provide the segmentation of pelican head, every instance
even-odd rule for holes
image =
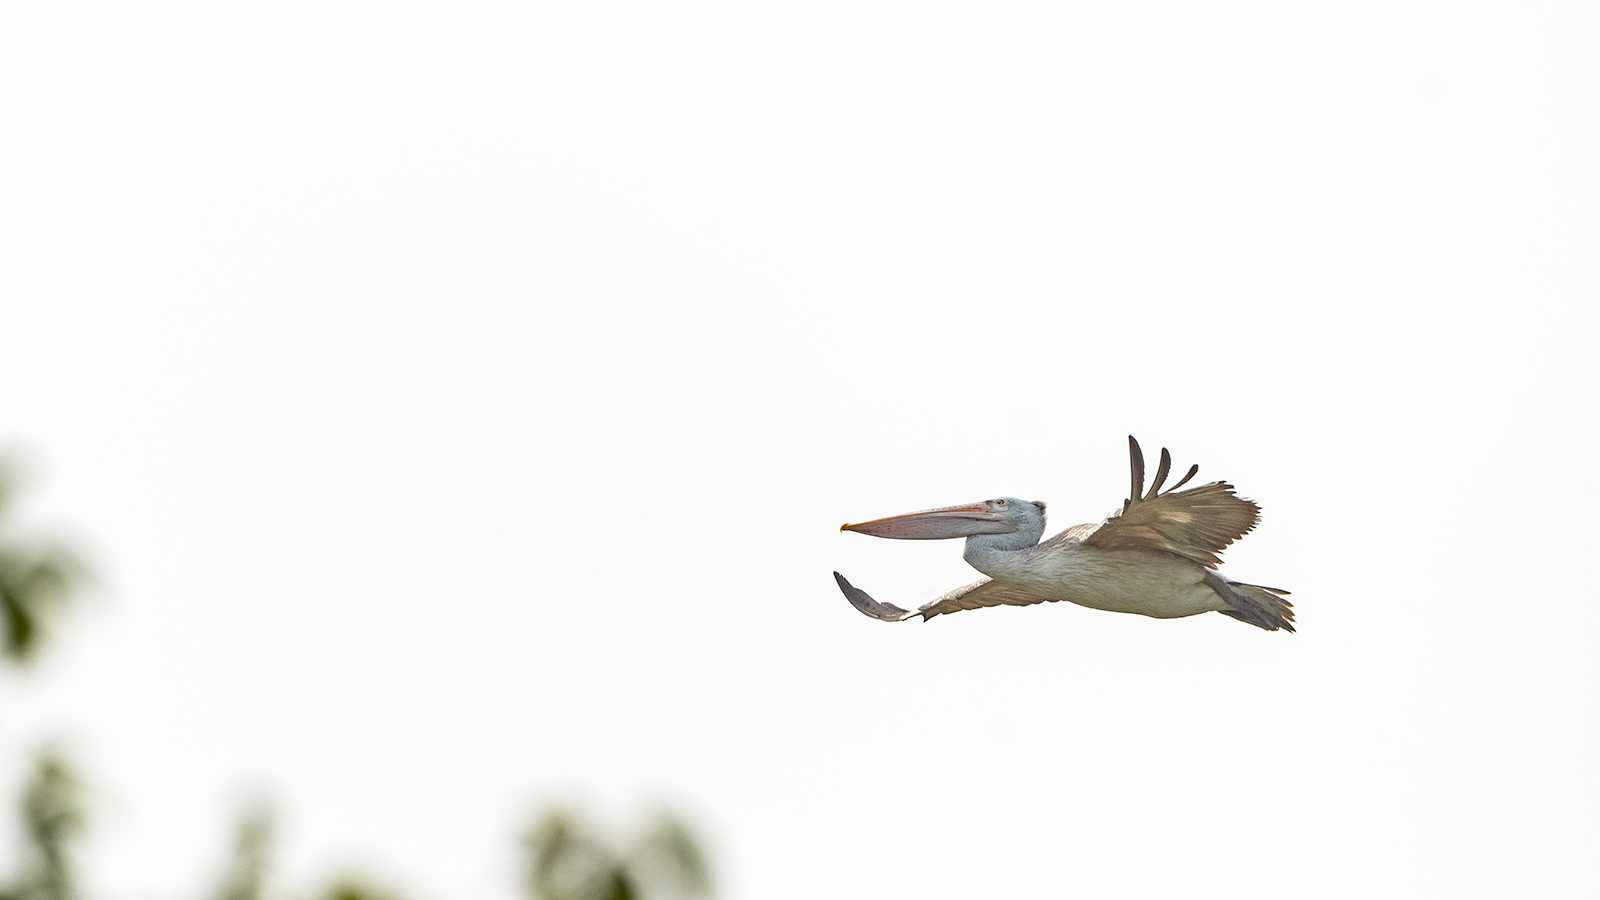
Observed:
[[[966,538],[982,535],[1016,536],[997,542],[1008,545],[1032,546],[1042,536],[1045,525],[1045,503],[1038,501],[1026,501],[1008,496],[979,502],[928,510],[841,526],[841,531],[850,531],[885,538],[919,540]]]

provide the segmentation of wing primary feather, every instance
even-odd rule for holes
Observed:
[[[1129,440],[1131,479],[1131,487],[1129,498],[1124,504],[1123,511],[1125,514],[1134,501],[1140,498],[1143,492],[1144,478],[1144,461],[1141,448],[1134,436],[1130,435]]]
[[[876,601],[865,592],[855,587],[836,570],[834,574],[839,587],[848,600],[857,610],[870,617],[889,622],[896,622],[907,618],[911,613],[892,604]]]
[[[1198,464],[1193,464],[1185,476],[1169,490],[1169,493],[1175,492],[1185,484],[1189,482],[1198,472]]]
[[[1149,491],[1144,497],[1146,501],[1154,498],[1160,493],[1160,489],[1170,471],[1171,465],[1170,453],[1166,448],[1162,448],[1160,461]]]

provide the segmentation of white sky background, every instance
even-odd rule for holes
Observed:
[[[424,900],[514,896],[515,833],[550,800],[578,799],[620,827],[657,800],[683,807],[707,834],[725,897],[1600,897],[1600,668],[1593,578],[1600,219],[1600,7],[1590,4],[1083,5],[851,3],[825,4],[9,4],[0,21],[0,438],[27,447],[37,476],[23,506],[35,528],[73,534],[92,554],[102,584],[34,673],[0,679],[4,784],[15,785],[30,746],[60,735],[93,786],[92,897],[199,897],[221,868],[240,796],[267,792],[284,816],[279,886],[301,891],[353,866]],[[837,593],[831,570],[904,607],[972,580],[956,542],[893,542],[837,533],[839,523],[1003,494],[1051,501],[1052,530],[1100,517],[1125,497],[1127,433],[1263,503],[1264,525],[1225,556],[1229,576],[1293,589],[1302,633],[1272,635],[1216,615],[1164,622],[1056,605],[888,626],[861,617]]]

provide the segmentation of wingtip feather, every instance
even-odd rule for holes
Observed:
[[[1198,464],[1193,464],[1186,475],[1169,490],[1169,492],[1175,492],[1185,484],[1189,482],[1198,472]]]
[[[874,600],[866,592],[854,587],[840,572],[834,571],[835,579],[846,598],[857,610],[870,617],[883,621],[896,622],[908,617],[908,611],[891,604]]]
[[[1169,451],[1163,446],[1157,471],[1152,481],[1150,489],[1143,499],[1150,500],[1159,495],[1161,487],[1170,471],[1171,465],[1171,457]]]
[[[1131,476],[1131,487],[1128,500],[1126,500],[1123,509],[1125,514],[1134,501],[1140,498],[1143,492],[1144,478],[1144,460],[1141,447],[1134,436],[1129,435],[1130,468]]]

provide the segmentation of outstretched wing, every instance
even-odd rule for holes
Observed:
[[[1213,569],[1221,563],[1217,554],[1254,528],[1259,520],[1259,506],[1235,495],[1233,486],[1225,482],[1214,482],[1181,492],[1177,490],[1198,472],[1198,466],[1192,466],[1186,475],[1166,493],[1159,492],[1171,468],[1171,456],[1164,447],[1151,490],[1144,492],[1144,459],[1138,442],[1130,435],[1131,492],[1128,501],[1095,529],[1082,531],[1082,525],[1068,531],[1080,533],[1071,537],[1089,546],[1109,550],[1148,550],[1168,552]]]
[[[898,622],[917,614],[915,611],[908,611],[894,605],[876,601],[865,592],[855,587],[836,570],[834,574],[838,584],[845,596],[855,608],[864,614],[883,621]]]
[[[834,572],[835,577],[843,593],[853,606],[866,615],[885,621],[896,622],[920,615],[925,621],[937,615],[951,613],[962,610],[1001,605],[1026,606],[1051,600],[1022,589],[1008,582],[999,582],[986,578],[950,592],[916,610],[905,610],[891,604],[876,601],[865,592],[853,586],[840,573]]]

